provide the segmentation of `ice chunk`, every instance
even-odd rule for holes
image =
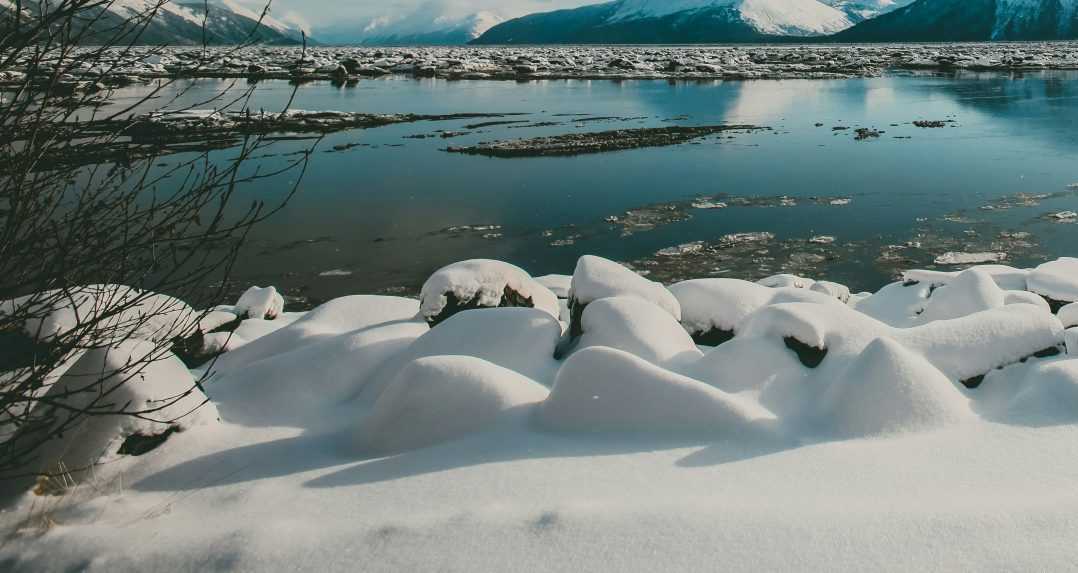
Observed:
[[[523,270],[513,265],[499,261],[477,259],[452,264],[437,271],[424,284],[421,295],[421,315],[433,325],[437,325],[459,312],[469,309],[507,307],[531,307],[546,312],[555,318],[559,316],[558,298],[548,289],[533,279]]]
[[[955,252],[947,252],[935,258],[935,263],[939,265],[964,265],[1001,262],[1007,259],[1007,253],[979,252],[975,253]]]
[[[543,401],[550,394],[545,387],[519,374],[478,358],[463,356],[433,356],[414,360],[403,367],[376,402],[370,415],[360,421],[356,436],[362,449],[375,453],[393,453],[425,447],[452,440],[488,427],[511,409]]]
[[[969,401],[956,386],[926,360],[897,342],[887,338],[879,338],[871,343],[838,382],[829,388],[827,420],[839,435],[859,437],[926,430],[974,419]]]
[[[282,313],[284,308],[284,300],[275,287],[261,287],[253,286],[246,291],[235,305],[237,313],[241,316],[246,318],[272,320]]]
[[[538,418],[542,426],[555,431],[590,432],[743,434],[753,434],[769,429],[774,416],[758,404],[724,392],[707,384],[666,370],[625,352],[611,348],[593,347],[574,354],[562,367],[549,397],[541,406]]]

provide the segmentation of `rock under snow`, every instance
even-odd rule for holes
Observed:
[[[272,320],[282,313],[284,308],[284,300],[275,287],[270,286],[264,288],[255,286],[250,288],[243,294],[235,305],[236,311],[241,317],[256,319]]]
[[[376,453],[392,453],[420,448],[451,440],[483,429],[494,423],[510,409],[543,401],[549,394],[547,388],[519,374],[478,358],[463,356],[433,356],[418,359],[404,366],[377,400],[370,415],[361,421],[356,431],[356,437],[361,448]]]
[[[536,308],[558,318],[560,312],[557,298],[551,291],[533,279],[522,269],[504,262],[488,260],[471,260],[450,265],[434,273],[423,286],[421,297],[421,315],[434,326],[462,311],[479,308],[520,307]]]

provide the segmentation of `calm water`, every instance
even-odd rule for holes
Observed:
[[[1078,207],[1078,196],[1062,193],[1078,180],[1078,74],[1055,73],[1023,76],[895,77],[862,80],[671,83],[660,81],[597,81],[481,82],[398,79],[367,80],[350,89],[312,83],[299,89],[294,109],[435,114],[475,112],[528,113],[518,120],[559,123],[548,127],[495,126],[449,140],[406,138],[439,130],[459,130],[480,120],[418,123],[334,134],[321,143],[298,194],[280,214],[256,229],[237,271],[238,283],[275,284],[318,300],[342,294],[419,287],[430,272],[447,263],[468,258],[497,258],[520,265],[534,274],[571,273],[577,256],[588,252],[627,262],[649,257],[660,249],[693,241],[714,241],[730,232],[769,231],[781,241],[831,234],[842,247],[819,271],[862,289],[877,288],[893,276],[894,269],[878,260],[886,245],[920,241],[919,258],[958,248],[1010,248],[992,241],[1003,231],[1030,233],[1027,246],[1012,253],[1014,264],[1031,264],[1049,256],[1078,254],[1078,225],[1052,222],[1044,215]],[[566,158],[494,159],[448,154],[443,147],[500,139],[618,128],[750,122],[773,130],[681,146]],[[794,198],[797,206],[732,207],[718,210],[686,210],[692,218],[629,235],[603,219],[635,208],[714,195]],[[750,256],[700,273],[757,278],[782,266],[785,250],[776,262],[755,269]],[[289,84],[261,83],[251,106],[279,110],[293,93]],[[290,186],[287,177],[250,186],[243,193],[272,201]],[[1035,205],[989,210],[982,208],[1018,194],[1058,194]],[[877,139],[855,142],[852,131],[832,131],[833,126],[874,127],[887,131]],[[459,225],[500,225],[499,237],[482,237],[483,232],[445,233],[440,230]],[[193,102],[228,84],[203,81],[184,98]],[[916,119],[955,120],[943,129],[920,129],[908,123]],[[810,197],[849,197],[850,205],[834,206],[806,200]],[[273,152],[286,153],[302,146],[283,142]],[[368,145],[331,153],[333,146],[351,143]],[[623,118],[579,123],[581,117]],[[275,157],[263,160],[271,166],[285,160]]]

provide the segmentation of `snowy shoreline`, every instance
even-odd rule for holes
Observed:
[[[48,495],[22,494],[0,514],[0,525],[12,533],[0,557],[12,570],[285,569],[312,567],[334,570],[450,569],[599,570],[699,569],[719,561],[734,569],[827,567],[836,569],[982,566],[1059,569],[1069,561],[1066,541],[1075,534],[1078,408],[1078,259],[1059,259],[1029,270],[990,264],[956,272],[914,271],[876,293],[852,293],[844,285],[785,274],[756,282],[700,278],[665,287],[611,261],[585,256],[572,274],[537,277],[504,262],[477,260],[450,265],[430,277],[419,300],[374,296],[346,296],[304,313],[289,313],[275,288],[251,288],[236,304],[201,313],[165,298],[174,316],[197,316],[203,358],[221,351],[220,358],[189,370],[173,356],[128,389],[136,401],[185,388],[208,370],[207,404],[173,430],[166,424],[96,421],[96,431],[65,437],[63,459],[83,458],[100,464]],[[87,352],[71,372],[113,367],[176,330],[157,322],[106,353]],[[157,447],[138,456],[119,453],[134,431],[149,435],[169,432]],[[47,321],[51,335],[62,332],[76,308],[59,308]]]

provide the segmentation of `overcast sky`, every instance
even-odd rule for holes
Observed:
[[[424,12],[439,12],[443,15],[462,16],[484,10],[493,12],[505,17],[514,17],[529,13],[596,3],[601,0],[272,0],[272,13],[276,18],[306,25],[313,29],[329,26],[338,26],[354,21],[358,23],[385,17],[393,19],[411,14],[422,8]],[[264,0],[239,0],[243,4],[253,8],[263,6]]]

